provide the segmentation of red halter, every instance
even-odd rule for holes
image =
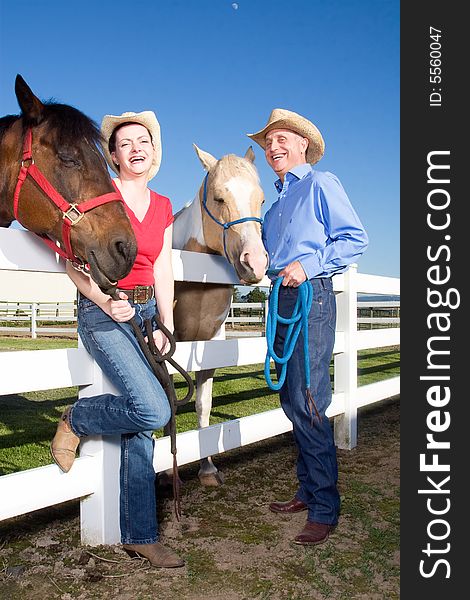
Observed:
[[[45,243],[62,257],[67,260],[71,261],[73,265],[86,270],[85,263],[76,257],[72,249],[70,236],[71,228],[81,220],[86,212],[96,207],[112,201],[122,201],[122,197],[116,192],[112,192],[89,199],[79,204],[67,202],[49,182],[40,170],[36,167],[32,154],[32,130],[30,126],[25,135],[22,160],[14,195],[14,213],[16,220],[20,222],[18,218],[18,209],[20,192],[26,177],[30,175],[46,195],[59,209],[62,213],[63,223],[62,233],[65,250],[44,235],[38,234]],[[26,160],[30,163],[25,166]]]

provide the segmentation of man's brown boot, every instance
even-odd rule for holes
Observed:
[[[123,545],[123,548],[131,558],[139,557],[148,559],[152,566],[159,568],[172,568],[184,566],[184,561],[174,552],[170,549],[166,547],[160,542],[158,542],[151,544],[127,544]]]
[[[62,471],[68,472],[71,468],[75,459],[77,449],[81,439],[73,433],[69,423],[69,418],[70,406],[62,414],[54,437],[50,446],[50,450],[52,458]]]
[[[269,506],[269,508],[272,512],[284,514],[288,514],[295,513],[307,510],[307,505],[296,497],[291,500],[286,502],[272,502]]]
[[[328,540],[330,533],[332,533],[337,526],[310,521],[307,521],[303,529],[295,538],[294,543],[302,545],[315,545],[323,543]]]

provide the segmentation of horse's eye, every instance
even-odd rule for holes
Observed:
[[[77,168],[81,166],[81,164],[79,160],[78,160],[74,157],[68,154],[62,153],[58,153],[58,157],[65,167],[72,168]]]
[[[224,199],[220,197],[214,197],[214,200],[219,203],[223,203],[224,201]]]

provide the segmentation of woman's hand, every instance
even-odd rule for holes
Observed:
[[[161,353],[161,354],[165,354],[170,348],[170,343],[168,339],[165,335],[161,330],[157,330],[153,332],[153,336],[155,344],[158,349]]]
[[[108,306],[108,313],[111,317],[115,321],[120,323],[129,321],[135,314],[135,308],[132,307],[128,301],[128,297],[125,293],[121,291],[119,295],[120,300],[116,300],[110,299]]]

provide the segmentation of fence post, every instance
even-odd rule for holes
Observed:
[[[31,324],[30,328],[31,332],[31,338],[36,340],[37,336],[37,320],[38,304],[34,301],[31,305]]]
[[[91,495],[81,499],[80,508],[81,544],[88,545],[114,544],[120,542],[119,507],[120,485],[120,436],[91,436],[84,439],[80,446],[80,456],[94,456],[100,464],[98,468],[100,472],[98,489]],[[96,363],[94,361],[94,370],[93,383],[80,388],[79,397],[86,397],[106,393],[119,393],[109,381]],[[79,347],[83,346],[79,338]]]
[[[334,393],[344,393],[344,414],[339,415],[334,418],[334,434],[337,447],[343,449],[353,449],[357,444],[357,406],[356,402],[357,382],[357,273],[357,264],[352,264],[344,274],[344,291],[336,295],[337,305],[337,331],[344,331],[344,351],[334,356]]]

